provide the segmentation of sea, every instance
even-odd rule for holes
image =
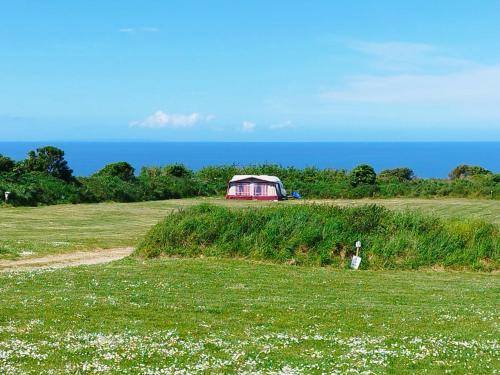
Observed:
[[[378,171],[389,168],[404,167],[411,167],[418,177],[445,178],[451,169],[460,164],[480,165],[496,173],[500,173],[500,142],[0,142],[0,153],[16,160],[24,159],[29,151],[49,144],[64,149],[66,158],[75,175],[82,176],[91,175],[108,163],[120,161],[127,161],[139,171],[142,166],[160,166],[172,163],[182,163],[194,170],[207,166],[225,165],[276,164],[301,168],[309,166],[320,168],[350,169],[359,164],[370,164]]]

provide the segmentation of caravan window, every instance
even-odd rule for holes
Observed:
[[[236,184],[236,195],[243,196],[248,196],[250,192],[250,185],[248,184]]]
[[[267,194],[267,189],[268,185],[266,184],[260,184],[258,183],[254,185],[254,195],[257,196],[266,196]]]

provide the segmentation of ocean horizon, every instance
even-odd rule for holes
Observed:
[[[312,166],[319,168],[350,169],[359,164],[371,164],[377,172],[387,168],[406,167],[412,168],[418,177],[445,178],[451,169],[460,164],[480,165],[494,172],[500,172],[500,142],[142,142],[58,142],[43,141],[39,142],[0,142],[0,154],[6,155],[16,160],[24,159],[29,151],[49,144],[63,149],[70,166],[78,176],[88,176],[102,168],[106,164],[119,161],[126,161],[133,165],[137,172],[144,166],[160,166],[172,163],[182,163],[195,170],[212,165],[225,165],[276,164],[301,168]]]

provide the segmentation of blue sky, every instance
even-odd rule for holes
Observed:
[[[324,1],[125,1],[57,1],[2,1],[0,14],[0,140],[134,140],[179,141],[332,141],[500,140],[500,1]]]

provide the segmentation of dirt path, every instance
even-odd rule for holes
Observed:
[[[91,251],[67,253],[63,254],[49,255],[41,257],[16,260],[0,260],[0,272],[19,271],[26,271],[42,269],[62,268],[67,267],[83,265],[89,265],[105,263],[121,259],[129,255],[133,252],[133,248],[128,247],[126,248],[122,248],[102,249]]]

